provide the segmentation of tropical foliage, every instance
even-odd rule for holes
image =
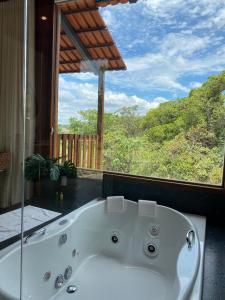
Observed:
[[[44,178],[48,178],[52,181],[58,181],[61,176],[65,176],[69,178],[73,178],[76,177],[76,168],[74,164],[70,161],[66,161],[62,164],[59,164],[58,161],[60,159],[54,158],[46,158],[42,156],[39,154],[33,154],[33,155],[25,159],[25,178],[29,181],[35,182],[39,181]]]
[[[138,106],[129,107],[125,107],[114,113],[105,113],[104,150],[104,168],[108,170],[139,175],[158,177],[215,184],[220,184],[222,179],[223,160],[224,154],[225,120],[225,108],[224,103],[225,97],[223,92],[225,89],[225,71],[220,74],[209,77],[208,81],[204,83],[201,87],[191,90],[188,97],[164,103],[157,108],[149,110],[145,116],[138,115]],[[96,133],[96,126],[97,114],[96,110],[80,111],[80,118],[71,118],[67,130],[72,133],[82,134],[91,134]]]

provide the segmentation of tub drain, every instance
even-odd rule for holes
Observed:
[[[67,289],[67,293],[71,294],[76,292],[77,291],[77,287],[74,285],[70,285],[72,286],[68,286]]]

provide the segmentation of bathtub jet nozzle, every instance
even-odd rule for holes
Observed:
[[[76,292],[77,291],[77,287],[75,285],[71,285],[67,287],[67,293],[71,294]]]

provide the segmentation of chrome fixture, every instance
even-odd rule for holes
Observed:
[[[117,242],[118,244],[119,238],[115,235],[113,235],[111,238],[112,242],[116,244]]]
[[[62,287],[62,286],[64,282],[64,276],[61,274],[59,274],[56,279],[55,282],[55,288],[57,288],[57,289],[61,287]]]
[[[71,278],[72,274],[72,268],[73,267],[69,266],[65,269],[64,275],[64,279],[67,280],[69,280]]]
[[[160,233],[160,226],[157,224],[151,224],[149,232],[150,232],[150,236],[151,235],[154,237],[158,236]]]
[[[147,248],[148,250],[151,254],[155,252],[156,250],[156,249],[155,245],[150,244],[150,246],[149,244]]]
[[[144,250],[146,255],[153,258],[154,257],[158,255],[158,247],[156,243],[152,241],[151,242],[145,245]]]
[[[77,291],[77,287],[74,285],[70,285],[72,286],[68,286],[67,289],[67,293],[71,294],[72,293],[76,292]]]
[[[67,241],[67,234],[62,234],[59,239],[59,244],[62,245],[66,243]]]
[[[187,233],[186,237],[186,241],[189,249],[190,248],[194,245],[193,244],[195,239],[195,234],[194,230],[189,230]]]
[[[25,237],[24,242],[25,244],[29,242],[27,241],[29,241],[31,237],[38,235],[42,236],[43,235],[46,233],[46,228],[43,228],[30,234]]]
[[[120,239],[120,233],[116,231],[115,231],[111,233],[111,242],[115,244],[119,243]]]
[[[153,239],[149,241],[145,244],[144,245],[144,251],[145,255],[151,258],[155,258],[159,253],[160,246],[160,242],[159,239]]]

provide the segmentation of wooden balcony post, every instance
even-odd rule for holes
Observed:
[[[105,70],[102,68],[99,69],[98,86],[98,107],[97,126],[98,141],[97,146],[97,169],[102,169],[103,167],[103,143],[104,123],[104,103],[105,83]]]

